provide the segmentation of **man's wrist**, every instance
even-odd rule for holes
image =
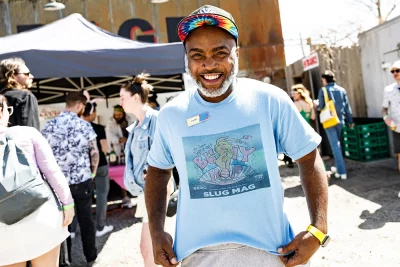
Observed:
[[[311,223],[311,225],[312,225],[320,231],[325,234],[327,234],[328,230],[327,229],[327,225],[325,224]]]
[[[161,221],[160,223],[156,223],[156,225],[152,224],[154,225],[149,225],[150,230],[151,234],[155,236],[161,234],[163,234],[165,231],[164,226],[163,228]]]
[[[311,224],[307,227],[307,232],[308,232],[316,238],[319,242],[322,247],[326,247],[329,243],[331,239],[329,235],[325,232],[324,232]]]

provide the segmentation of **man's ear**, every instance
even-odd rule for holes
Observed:
[[[239,58],[239,46],[237,46],[236,49],[236,51],[235,51],[238,58]]]

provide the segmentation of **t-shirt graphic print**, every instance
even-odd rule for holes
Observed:
[[[260,125],[256,124],[242,128],[217,134],[199,136],[183,137],[183,144],[185,149],[186,163],[188,176],[190,195],[191,199],[211,198],[232,196],[263,188],[270,187],[270,183],[261,135]]]

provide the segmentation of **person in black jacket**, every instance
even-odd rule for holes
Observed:
[[[23,60],[20,58],[11,58],[0,61],[0,88],[2,88],[0,94],[3,94],[7,99],[10,106],[13,106],[14,112],[10,117],[10,126],[30,126],[40,130],[39,113],[38,102],[36,98],[29,89],[32,85],[33,81],[33,76]]]

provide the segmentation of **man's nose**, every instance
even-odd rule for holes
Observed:
[[[203,67],[209,70],[214,69],[216,66],[216,62],[212,57],[208,57],[204,60],[203,65]]]

